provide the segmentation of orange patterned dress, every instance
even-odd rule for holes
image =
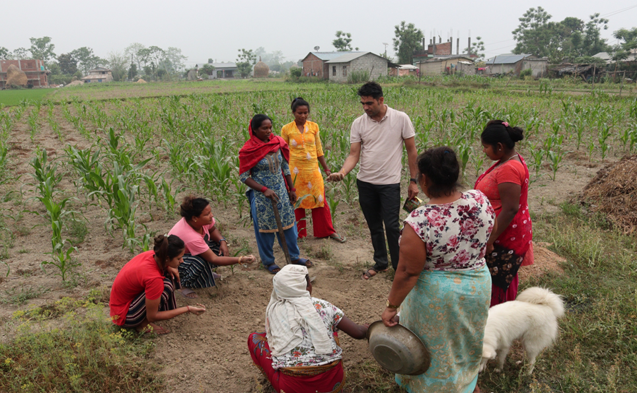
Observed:
[[[299,131],[294,121],[282,127],[281,133],[281,137],[287,142],[290,149],[290,160],[289,165],[297,196],[300,199],[309,194],[301,203],[299,208],[306,209],[312,209],[324,206],[324,187],[323,178],[319,168],[318,157],[323,156],[323,152],[319,132],[319,128],[317,124],[310,121],[306,121],[303,134]]]

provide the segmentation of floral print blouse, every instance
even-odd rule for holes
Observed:
[[[273,369],[277,369],[286,367],[305,366],[315,366],[326,365],[342,358],[342,350],[336,343],[334,339],[334,334],[337,330],[337,326],[345,315],[341,310],[330,303],[324,300],[312,297],[312,301],[317,312],[323,321],[332,343],[332,354],[327,355],[321,354],[316,354],[310,337],[302,327],[303,340],[300,344],[285,355],[276,357],[272,355],[272,365]]]
[[[412,212],[405,221],[425,243],[427,255],[424,270],[440,270],[447,271],[477,269],[485,265],[486,244],[494,226],[495,213],[489,201],[483,193],[477,190],[468,190],[456,201],[445,204],[428,204],[420,207]]]

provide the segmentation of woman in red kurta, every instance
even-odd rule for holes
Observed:
[[[532,233],[532,224],[529,212],[528,199],[529,173],[525,160],[515,151],[515,142],[523,140],[523,130],[500,120],[493,120],[488,123],[481,136],[484,153],[492,160],[497,162],[478,178],[474,188],[483,192],[488,198],[495,211],[497,218],[497,227],[492,233],[487,246],[487,260],[492,276],[493,282],[491,306],[516,299],[518,284],[517,269],[521,266],[533,264]]]
[[[174,285],[171,277],[179,279],[177,267],[181,263],[185,248],[184,242],[176,235],[166,236],[160,235],[154,238],[154,250],[141,253],[125,264],[118,274],[113,284],[109,303],[110,309],[110,316],[115,324],[122,327],[133,328],[141,332],[150,326],[155,333],[164,334],[170,332],[154,324],[155,321],[171,319],[178,315],[188,312],[199,315],[205,311],[204,305],[190,306],[177,308],[174,296]]]

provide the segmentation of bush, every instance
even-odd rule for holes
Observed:
[[[363,83],[369,81],[370,77],[370,72],[366,70],[362,70],[358,71],[353,71],[349,73],[348,78],[348,83],[356,84],[361,83]]]
[[[525,69],[520,72],[520,79],[527,80],[526,76],[531,76],[532,78],[532,69],[528,68],[530,69]]]
[[[302,69],[300,68],[298,68],[294,67],[296,68],[291,68],[289,71],[291,77],[294,78],[300,78],[302,75]]]

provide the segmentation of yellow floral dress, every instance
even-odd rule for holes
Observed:
[[[288,144],[290,149],[290,160],[289,164],[293,181],[297,196],[300,199],[309,194],[310,196],[301,201],[299,208],[306,209],[312,209],[324,206],[324,187],[323,178],[319,168],[318,157],[323,156],[323,152],[319,132],[319,128],[317,124],[313,122],[307,121],[304,126],[304,132],[300,133],[294,121],[282,127],[281,136]]]

